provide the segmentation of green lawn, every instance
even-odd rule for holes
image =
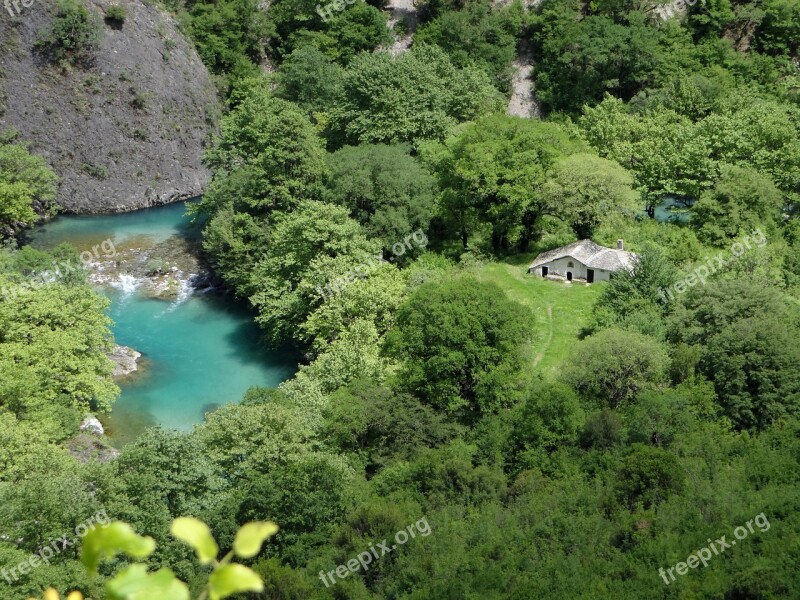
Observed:
[[[535,322],[535,336],[530,358],[531,367],[534,372],[543,374],[548,377],[554,377],[558,375],[560,365],[569,355],[578,340],[578,334],[590,321],[592,308],[605,283],[598,283],[591,285],[562,283],[527,274],[526,265],[490,263],[476,270],[476,278],[497,284],[513,299],[530,308]]]

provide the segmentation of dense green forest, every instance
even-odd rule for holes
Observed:
[[[104,514],[156,542],[145,562],[152,573],[166,567],[198,598],[211,572],[170,530],[174,518],[190,516],[206,522],[224,555],[245,522],[275,522],[280,528],[255,556],[240,560],[263,580],[263,591],[238,597],[282,599],[682,599],[768,600],[800,597],[800,219],[799,1],[700,0],[666,20],[657,4],[624,0],[545,0],[534,7],[483,0],[417,0],[416,16],[387,27],[390,7],[379,1],[332,2],[327,14],[314,0],[166,0],[216,81],[227,110],[205,158],[215,177],[191,216],[203,225],[203,248],[228,287],[255,308],[267,345],[295,350],[304,359],[296,376],[276,389],[252,388],[238,405],[221,406],[189,434],[153,428],[107,462],[74,458],[79,423],[86,413],[112,410],[117,391],[106,354],[113,343],[104,299],[91,289],[81,268],[55,280],[34,276],[78,257],[68,246],[47,253],[9,244],[0,252],[0,586],[0,599],[40,597],[48,586],[94,598],[134,598],[105,591],[104,583],[131,563],[122,554],[99,563],[99,577],[87,576],[76,544],[34,569],[9,571],[92,515]],[[0,136],[0,225],[8,236],[56,209],[55,176],[12,132]],[[568,286],[526,273],[537,254],[587,237],[612,248],[620,238],[640,259],[606,283]],[[532,83],[545,117],[529,120],[505,115],[520,48],[535,58]],[[689,220],[653,219],[665,197],[686,203]],[[384,50],[412,30],[413,42],[405,53]]]

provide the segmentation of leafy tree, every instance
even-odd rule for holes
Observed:
[[[549,109],[575,113],[585,106],[600,102],[606,93],[626,101],[642,90],[658,85],[670,67],[677,69],[670,59],[683,62],[681,53],[673,58],[664,49],[670,43],[677,47],[690,45],[690,37],[679,29],[657,28],[648,25],[642,13],[633,11],[626,14],[622,23],[616,23],[611,18],[595,14],[576,19],[579,7],[575,1],[547,4],[535,22],[534,43],[538,46],[536,81],[537,95]],[[682,65],[686,69],[697,65],[691,63]]]
[[[580,436],[581,444],[584,448],[595,448],[601,450],[605,450],[613,447],[621,443],[623,436],[623,424],[619,415],[616,411],[605,408],[591,415],[586,419],[585,426]]]
[[[327,202],[347,207],[351,216],[361,224],[369,237],[379,240],[383,248],[388,251],[394,244],[401,243],[410,234],[418,230],[427,231],[433,211],[436,191],[436,180],[409,153],[409,147],[400,145],[395,146],[365,144],[355,147],[344,147],[328,157],[329,173],[326,183],[327,189],[324,197]],[[415,249],[407,251],[409,255],[415,254]]]
[[[700,359],[700,348],[683,343],[679,343],[673,348],[670,366],[670,378],[673,384],[676,385],[688,380],[695,376]]]
[[[106,355],[114,344],[109,328],[110,321],[104,313],[109,302],[84,285],[71,285],[67,282],[49,281],[49,277],[40,277],[37,283],[17,276],[8,277],[0,273],[0,287],[10,293],[0,303],[0,405],[19,416],[28,416],[53,410],[53,406],[72,407],[87,411],[93,406],[107,411],[120,390],[111,382],[112,364]]]
[[[728,0],[707,0],[706,4],[689,11],[688,22],[698,37],[702,36],[714,37],[728,30],[733,36],[738,29],[736,25],[737,15],[732,2]],[[757,16],[751,13],[751,17]]]
[[[54,205],[57,177],[42,157],[32,154],[22,145],[0,139],[0,235],[5,233],[2,229],[12,229],[21,224],[30,226],[39,219],[36,208],[46,217],[56,211]]]
[[[344,478],[340,464],[331,462],[328,457],[309,454],[289,461],[278,470],[266,476],[252,477],[231,497],[236,507],[232,515],[237,523],[259,520],[276,520],[283,525],[266,555],[280,555],[288,564],[303,566],[317,547],[327,542],[348,506],[347,489],[349,478]]]
[[[278,97],[293,101],[311,113],[325,112],[330,110],[338,99],[342,91],[343,69],[319,49],[309,44],[296,49],[284,59],[278,72],[278,86],[275,93]]]
[[[206,450],[207,458],[215,465],[215,469],[232,487],[259,474],[267,474],[279,469],[289,460],[310,452],[315,448],[311,431],[298,411],[281,403],[270,402],[243,406],[228,405],[208,414],[205,423],[197,427],[194,434]],[[347,473],[347,468],[342,466],[343,471]]]
[[[731,578],[730,585],[724,596],[724,600],[766,600],[772,598],[786,597],[789,592],[788,587],[777,572],[772,567],[756,566],[735,575]]]
[[[309,365],[301,367],[296,379],[282,386],[283,390],[294,404],[309,407],[307,418],[314,421],[315,427],[320,425],[322,420],[321,410],[327,405],[328,399],[325,395],[333,392],[355,380],[368,377],[380,382],[385,381],[390,373],[389,361],[381,355],[381,339],[375,324],[367,319],[356,319]]]
[[[786,223],[783,229],[783,237],[787,245],[783,257],[783,277],[788,286],[792,287],[797,285],[800,281],[800,221],[796,219],[792,219]]]
[[[750,10],[744,14],[737,15],[743,21],[745,16],[750,17],[748,25],[756,27],[755,35],[752,35],[754,44],[758,50],[770,55],[787,56],[796,56],[798,52],[797,37],[800,32],[800,14],[797,3],[790,0],[771,0],[763,3],[753,3],[749,6]]]
[[[617,162],[633,174],[637,187],[643,189],[651,217],[655,206],[659,204],[666,194],[683,198],[697,198],[703,190],[710,188],[717,174],[717,164],[711,157],[712,147],[700,128],[685,117],[668,108],[654,108],[642,114],[631,113],[622,101],[608,97],[594,108],[585,108],[578,122],[588,143],[603,157]]]
[[[763,429],[776,420],[797,413],[800,399],[799,355],[797,345],[798,313],[777,291],[746,280],[712,282],[685,295],[683,303],[670,319],[670,337],[673,342],[681,342],[701,348],[700,370],[714,383],[720,405],[736,427]]]
[[[218,177],[229,175],[245,168],[251,168],[259,179],[257,185],[261,195],[248,201],[245,207],[255,214],[264,214],[277,208],[293,207],[302,199],[315,197],[319,192],[319,183],[325,171],[323,150],[312,126],[305,115],[292,104],[272,96],[264,81],[257,79],[244,81],[232,98],[236,106],[222,119],[221,132],[214,145],[206,154],[206,162],[215,170]]]
[[[584,150],[584,145],[558,124],[501,116],[490,116],[464,127],[457,135],[447,141],[444,153],[434,161],[443,191],[442,212],[450,230],[460,238],[465,248],[479,223],[489,224],[492,231],[492,246],[497,251],[508,249],[511,243],[517,243],[523,252],[532,240],[541,216],[556,212],[549,202],[550,198],[541,191],[549,170],[559,158]]]
[[[339,451],[356,454],[365,464],[366,472],[371,473],[379,469],[394,457],[410,458],[423,448],[437,446],[454,436],[460,430],[457,426],[448,422],[442,415],[412,396],[366,380],[358,380],[332,395],[326,413],[325,436]]]
[[[466,443],[461,439],[457,439],[438,448],[423,450],[417,458],[409,463],[399,462],[388,467],[375,477],[376,488],[385,494],[402,492],[402,497],[410,497],[429,509],[455,505],[463,507],[475,507],[499,498],[505,492],[506,478],[502,472],[486,465],[480,465],[476,459],[478,452],[477,447]]]
[[[692,226],[697,229],[698,237],[706,243],[717,246],[728,245],[743,232],[750,233],[760,227],[773,230],[780,217],[784,204],[782,195],[769,178],[750,168],[726,165],[722,165],[720,177],[713,189],[703,193],[698,201],[692,208]]]
[[[623,270],[614,274],[614,278],[603,289],[594,310],[596,319],[600,322],[621,322],[640,311],[650,312],[651,308],[658,308],[664,312],[668,309],[666,290],[675,283],[679,273],[675,267],[667,258],[664,251],[657,245],[649,243],[644,248],[634,263],[631,271]],[[609,317],[602,313],[610,313]]]
[[[518,395],[516,388],[522,361],[521,351],[531,336],[530,315],[522,306],[506,298],[501,290],[494,285],[464,277],[451,282],[426,284],[420,287],[399,310],[395,327],[387,336],[387,351],[390,356],[403,361],[400,377],[401,386],[438,410],[468,420],[496,411],[512,402]]]
[[[276,217],[265,254],[255,266],[252,278],[255,291],[250,299],[260,312],[256,320],[266,329],[268,338],[276,344],[298,339],[297,329],[324,299],[320,290],[347,268],[352,274],[350,281],[354,283],[365,269],[364,265],[375,258],[378,250],[375,244],[367,240],[359,224],[348,217],[346,208],[314,201],[308,201],[300,204],[294,212],[282,214]]]
[[[275,30],[274,36],[270,43],[273,52],[280,57],[288,56],[294,49],[293,39],[296,32],[303,29],[314,31],[324,29],[324,22],[321,15],[315,9],[320,3],[316,0],[276,0],[270,3],[267,15]]]
[[[55,445],[41,445],[33,449],[29,449],[15,460],[15,473],[3,472],[4,483],[0,489],[0,500],[4,506],[0,520],[0,526],[15,546],[29,553],[38,551],[41,547],[49,545],[51,539],[61,539],[66,532],[74,531],[76,524],[85,522],[88,515],[95,515],[101,508],[82,472],[80,465],[62,448]],[[75,558],[75,549],[71,550],[66,556]]]
[[[258,74],[257,66],[262,61],[266,43],[273,30],[263,11],[259,7],[259,0],[223,0],[212,2],[200,0],[188,4],[188,31],[195,43],[201,58],[211,72],[223,78],[223,84],[225,88],[234,81]]]
[[[797,202],[798,198],[800,176],[800,110],[789,104],[762,98],[751,90],[736,90],[740,93],[730,95],[720,111],[710,115],[698,124],[699,133],[707,140],[707,144],[713,151],[712,157],[721,162],[754,169],[769,177],[784,195],[787,203]]]
[[[268,10],[268,17],[274,25],[275,33],[271,41],[272,48],[279,57],[286,57],[299,47],[310,45],[316,47],[328,56],[345,64],[361,51],[371,51],[383,44],[387,44],[391,40],[385,14],[361,0],[351,3],[342,10],[334,11],[330,19],[325,20],[320,13],[320,3],[316,0],[274,0]]]
[[[393,40],[388,28],[386,14],[363,2],[357,1],[351,6],[336,13],[323,27],[322,31],[299,30],[291,37],[289,47],[294,49],[304,46],[313,46],[340,64],[346,64],[359,54],[372,51],[381,46],[387,45]]]
[[[113,512],[118,518],[124,518],[133,526],[155,533],[161,530],[166,534],[166,525],[173,518],[182,514],[197,514],[213,502],[214,496],[223,490],[222,480],[212,467],[212,463],[205,456],[205,449],[195,437],[155,428],[148,430],[123,449],[117,461],[113,462],[114,476],[114,485],[107,491]],[[165,536],[158,539],[161,544],[166,544],[170,541]],[[136,498],[136,505],[129,505],[130,498]]]
[[[661,345],[653,339],[639,333],[617,329],[605,329],[591,336],[579,344],[564,371],[563,379],[586,397],[597,401],[601,404],[615,409],[633,401],[643,391],[657,387],[663,382],[667,356]]]
[[[646,508],[657,505],[682,490],[684,478],[681,467],[675,455],[662,449],[634,443],[630,452],[623,460],[619,474],[617,489],[619,497],[631,507],[640,502]]]
[[[581,239],[592,237],[593,232],[603,219],[610,218],[617,214],[633,217],[641,210],[639,196],[632,188],[634,178],[616,163],[589,153],[579,153],[558,160],[553,166],[548,175],[548,180],[543,188],[543,193],[549,197],[553,212],[570,223],[576,235]]]
[[[342,99],[331,112],[327,136],[336,148],[345,144],[418,142],[427,139],[443,139],[456,124],[500,109],[502,100],[484,73],[473,67],[457,69],[441,49],[425,45],[417,45],[410,51],[395,57],[386,52],[359,55],[349,64],[344,77]]]
[[[511,64],[517,53],[517,37],[523,25],[524,12],[520,3],[515,3],[510,6],[495,8],[486,0],[466,3],[462,10],[443,12],[433,19],[425,23],[415,34],[415,43],[434,44],[444,49],[457,67],[462,68],[475,64],[479,66],[490,76],[497,87],[504,91],[508,90],[511,77]]]
[[[712,112],[719,109],[726,94],[730,93],[730,83],[726,77],[728,73],[716,71],[703,74],[695,73],[678,75],[662,87],[642,93],[633,98],[629,105],[639,111],[669,109],[695,122],[707,116]]]
[[[357,322],[371,322],[377,334],[383,335],[393,326],[398,307],[404,302],[408,294],[408,284],[406,275],[388,263],[376,263],[375,268],[360,278],[328,298],[314,310],[302,324],[296,337],[311,345],[314,350],[322,351]]]
[[[9,183],[0,181],[0,222],[6,226],[20,224],[32,224],[39,218],[32,206],[33,196],[30,187],[23,183]]]
[[[693,408],[687,396],[679,391],[671,389],[662,393],[654,392],[644,392],[639,398],[636,404],[627,408],[625,412],[629,441],[636,443],[648,444],[661,448],[668,448],[674,443],[677,437],[690,431],[694,425],[693,414]]]
[[[573,389],[565,384],[557,383],[551,384],[541,383],[531,391],[527,399],[521,406],[510,436],[512,462],[519,470],[519,464],[525,462],[528,456],[543,452],[553,452],[561,448],[575,443],[585,421],[585,415],[578,398]]]
[[[222,120],[220,135],[213,148],[207,152],[206,160],[216,170],[214,180],[201,201],[189,210],[207,220],[203,246],[219,264],[226,279],[242,294],[252,294],[251,271],[268,238],[270,217],[274,211],[294,208],[300,201],[319,197],[326,168],[321,143],[307,117],[292,103],[272,97],[261,80],[247,80],[232,97],[237,106]]]
[[[800,379],[797,374],[800,363],[798,358],[797,327],[796,322],[788,329],[786,323],[773,318],[735,321],[713,337],[713,345],[707,348],[702,359],[702,364],[705,372],[712,373],[719,398],[726,410],[738,426],[763,428],[768,424],[800,410]]]
[[[427,22],[447,12],[457,10],[464,7],[465,3],[461,0],[421,0],[416,4],[421,22]]]
[[[113,4],[108,7],[105,14],[105,22],[116,29],[122,29],[122,28],[127,17],[127,10],[123,5]]]

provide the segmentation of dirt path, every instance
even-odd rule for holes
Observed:
[[[540,103],[536,97],[532,77],[535,63],[532,48],[529,42],[523,40],[520,44],[518,56],[513,65],[515,71],[512,80],[512,95],[509,102],[508,115],[526,118],[541,118],[541,112]]]
[[[408,50],[412,42],[415,31],[419,22],[417,10],[413,0],[390,0],[387,7],[391,14],[388,24],[389,28],[393,30],[395,25],[401,21],[405,21],[407,26],[407,32],[401,36],[397,36],[394,43],[389,49],[391,54],[395,56]]]

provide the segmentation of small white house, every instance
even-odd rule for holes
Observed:
[[[624,269],[630,272],[633,268],[638,255],[624,250],[623,240],[618,240],[616,249],[603,247],[590,240],[581,240],[565,246],[540,254],[529,267],[529,273],[548,278],[563,278],[569,281],[577,280],[592,283],[596,281],[609,281],[614,273]]]

